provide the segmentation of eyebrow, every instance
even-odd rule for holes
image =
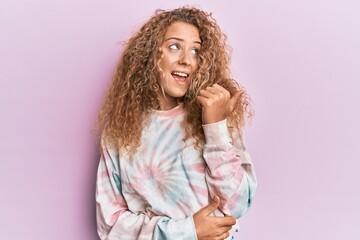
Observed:
[[[171,40],[177,40],[183,42],[184,42],[184,40],[180,38],[174,37],[170,37],[166,39],[165,42]],[[201,45],[201,41],[195,41],[192,43],[196,43]]]

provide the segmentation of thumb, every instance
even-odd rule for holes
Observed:
[[[232,112],[235,107],[236,104],[240,98],[243,92],[239,91],[233,95],[229,101],[230,112]]]
[[[214,196],[214,197],[211,202],[212,203],[210,203],[205,207],[201,210],[203,214],[207,215],[206,216],[215,211],[218,207],[220,203],[220,198],[218,196]]]

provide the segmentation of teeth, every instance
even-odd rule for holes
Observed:
[[[174,72],[172,73],[181,77],[185,77],[185,79],[188,75],[185,73],[178,72]]]

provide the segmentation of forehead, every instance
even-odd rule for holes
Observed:
[[[178,21],[180,22],[175,22],[170,25],[165,33],[164,39],[166,40],[168,38],[174,37],[179,38],[190,41],[200,41],[199,31],[198,31],[197,27],[191,24]]]

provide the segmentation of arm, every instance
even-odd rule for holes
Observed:
[[[238,218],[244,214],[250,206],[256,189],[256,177],[250,156],[246,148],[245,142],[242,134],[238,135],[234,133],[230,136],[225,119],[221,121],[203,126],[206,142],[203,153],[204,158],[207,164],[206,177],[211,197],[218,195],[221,199],[221,203],[219,209],[224,213]]]
[[[102,153],[99,164],[97,176],[96,189],[96,205],[97,227],[98,233],[101,239],[115,240],[116,239],[157,239],[161,240],[168,239],[182,239],[191,240],[196,239],[196,233],[192,216],[180,221],[175,221],[167,217],[161,216],[149,216],[146,212],[136,213],[130,211],[122,194],[121,188],[120,173],[117,161],[117,154],[110,149],[106,148],[102,140]]]
[[[242,133],[230,136],[226,122],[226,119],[233,110],[238,101],[241,96],[242,92],[238,92],[231,97],[229,92],[218,84],[216,84],[201,91],[197,99],[202,107],[202,118],[206,144],[204,145],[203,154],[204,158],[207,164],[206,178],[211,197],[218,195],[221,199],[221,203],[219,209],[225,214],[231,215],[237,218],[241,216],[246,212],[250,205],[256,188],[256,178],[250,157],[246,149]]]

